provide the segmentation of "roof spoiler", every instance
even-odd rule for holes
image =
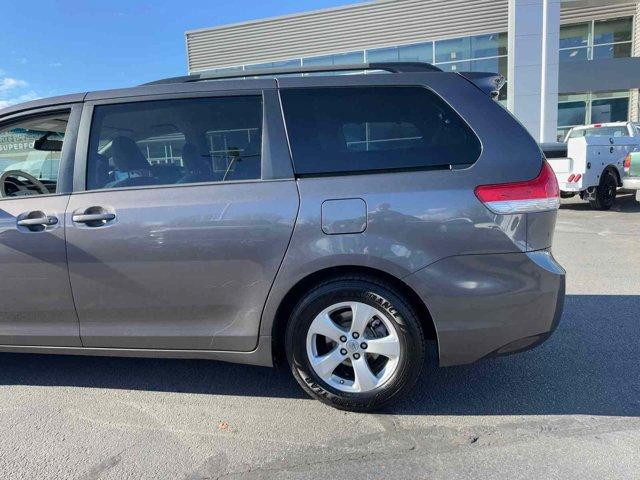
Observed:
[[[459,72],[460,75],[472,83],[485,93],[489,95],[492,99],[497,99],[501,88],[503,87],[506,82],[505,78],[501,74],[486,72]]]

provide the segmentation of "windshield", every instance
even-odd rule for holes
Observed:
[[[620,126],[602,127],[597,127],[574,129],[569,133],[569,138],[594,137],[605,137],[609,138],[624,137],[629,137],[629,131],[625,124]]]

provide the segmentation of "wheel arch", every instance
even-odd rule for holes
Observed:
[[[603,173],[607,173],[608,172],[612,173],[615,177],[618,185],[618,187],[622,187],[622,178],[621,178],[619,170],[614,165],[610,164],[608,165],[607,165],[603,171]]]
[[[276,366],[286,364],[286,355],[284,345],[284,336],[291,312],[300,298],[315,285],[325,281],[347,275],[361,275],[372,279],[386,282],[393,286],[418,313],[420,324],[426,339],[437,340],[437,332],[431,314],[423,301],[411,287],[399,278],[381,270],[370,267],[349,265],[324,268],[307,275],[290,288],[278,305],[271,329],[273,362]]]

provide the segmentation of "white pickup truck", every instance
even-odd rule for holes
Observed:
[[[622,180],[624,176],[624,158],[633,151],[640,151],[640,129],[637,124],[630,122],[614,122],[574,127],[569,131],[565,140],[566,148],[561,144],[543,144],[542,148],[557,177],[562,197],[566,198],[579,194],[582,199],[588,200],[593,209],[608,210],[614,205],[618,187],[622,187]]]

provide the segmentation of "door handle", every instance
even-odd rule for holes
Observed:
[[[26,227],[28,230],[36,232],[45,230],[46,227],[56,225],[58,222],[58,218],[54,216],[50,216],[41,211],[32,211],[18,216],[17,225],[21,227]]]
[[[51,216],[45,217],[31,218],[27,218],[20,220],[16,223],[20,226],[50,226],[54,225],[58,223],[58,218]]]
[[[93,228],[105,226],[117,218],[112,208],[107,208],[100,206],[92,206],[90,207],[77,210],[71,216],[73,223],[82,224]]]
[[[95,213],[93,214],[76,214],[72,216],[72,220],[77,223],[84,223],[86,224],[94,222],[105,222],[114,220],[116,217],[116,215],[112,213]]]

